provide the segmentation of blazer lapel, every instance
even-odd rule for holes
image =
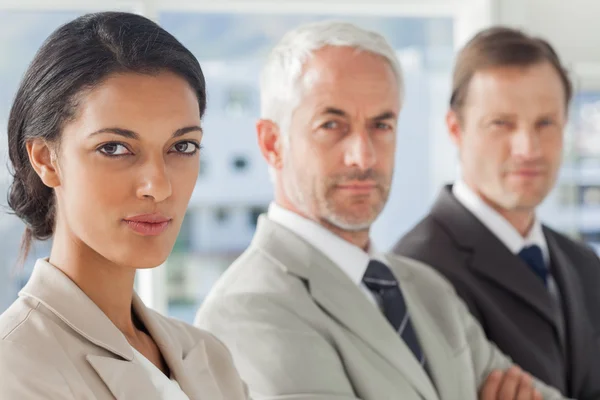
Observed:
[[[433,207],[432,214],[435,220],[449,231],[459,247],[467,253],[469,258],[469,264],[474,272],[483,278],[499,286],[519,299],[546,319],[557,330],[558,324],[552,304],[552,299],[548,291],[541,282],[533,274],[527,273],[528,266],[521,259],[510,252],[491,231],[490,231],[451,194],[451,186],[445,186]]]
[[[106,385],[116,399],[138,399],[161,400],[155,388],[146,371],[139,365],[130,361],[122,360],[111,357],[92,355],[88,355],[86,359]]]
[[[154,316],[152,311],[148,310],[138,296],[134,294],[133,303],[133,309],[144,324],[157,345],[171,372],[172,377],[176,380],[183,391],[192,400],[222,400],[223,396],[210,369],[204,341],[199,341],[192,349],[185,353],[178,340],[174,337],[162,326],[160,321]]]
[[[189,388],[189,393],[190,400],[213,400],[223,400],[224,398],[210,367],[207,362],[208,357],[206,352],[205,343],[202,341],[195,346],[183,359],[182,368],[185,374],[179,374],[185,376],[181,383],[182,388]],[[188,393],[186,389],[183,390]]]
[[[331,317],[359,338],[393,367],[402,373],[421,396],[427,400],[438,400],[437,396],[430,380],[411,352],[375,305],[371,304],[358,287],[327,257],[290,231],[261,216],[253,244],[255,244],[275,258],[285,270],[305,281],[308,289],[313,298]]]
[[[444,345],[444,340],[440,340],[440,333],[432,317],[421,303],[413,300],[422,296],[414,285],[410,279],[402,279],[401,284],[402,290],[410,313],[411,319],[427,361],[428,368],[438,393],[444,398],[458,398],[456,382],[458,378],[458,371],[456,369],[453,357],[448,347]]]
[[[142,399],[159,400],[158,394],[144,367],[134,361],[134,352],[126,338],[94,302],[72,281],[61,271],[44,260],[39,260],[36,264],[33,274],[25,287],[21,291],[20,295],[35,298],[43,304],[76,332],[92,344],[106,351],[109,355],[88,354],[85,358],[117,399]]]
[[[580,340],[581,333],[587,330],[580,327],[581,323],[586,323],[586,305],[582,300],[583,288],[572,266],[568,256],[561,248],[556,240],[553,232],[544,227],[544,234],[548,244],[550,255],[554,269],[552,272],[559,288],[563,305],[563,314],[565,318],[565,332],[569,340],[567,340],[566,359],[569,360],[568,368],[571,372],[570,376],[574,379],[580,379],[586,375],[581,370],[582,366],[587,365],[588,354],[586,353],[585,340]],[[571,382],[571,388],[584,386],[582,381]]]

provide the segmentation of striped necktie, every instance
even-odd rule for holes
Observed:
[[[367,287],[379,300],[385,316],[392,326],[398,333],[412,352],[421,365],[425,368],[425,356],[421,349],[418,339],[414,330],[406,304],[401,290],[397,281],[388,266],[381,262],[376,260],[371,260],[363,278],[363,282]]]

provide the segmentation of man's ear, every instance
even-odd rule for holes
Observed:
[[[44,184],[50,188],[54,188],[60,185],[60,180],[58,172],[58,165],[55,153],[52,147],[43,139],[34,139],[27,142],[26,147],[30,163]]]
[[[446,123],[450,138],[455,145],[459,148],[462,138],[462,127],[460,117],[456,111],[450,109],[446,115]]]
[[[278,125],[271,120],[265,119],[260,119],[256,124],[258,143],[263,156],[269,165],[274,169],[279,170],[283,164],[283,156],[284,140],[287,139],[283,137]]]

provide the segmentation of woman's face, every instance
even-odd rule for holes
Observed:
[[[198,100],[190,85],[177,75],[165,72],[155,75],[147,75],[130,73],[114,75],[83,96],[78,105],[75,119],[67,123],[62,132],[56,165],[58,183],[55,187],[57,203],[57,232],[65,232],[73,243],[83,250],[89,249],[95,254],[117,264],[135,268],[155,267],[165,261],[172,250],[196,182],[199,170],[199,152],[202,135]]]

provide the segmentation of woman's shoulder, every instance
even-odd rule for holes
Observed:
[[[51,354],[52,350],[56,348],[51,342],[53,337],[49,330],[49,324],[46,317],[38,310],[39,302],[29,297],[19,297],[5,312],[0,315],[0,398],[35,398],[68,399],[72,397],[65,380],[56,367],[55,362]]]
[[[38,311],[39,302],[33,298],[27,297],[19,297],[7,310],[0,315],[0,341],[7,341],[12,342],[19,341],[25,337],[29,336],[34,331],[40,331],[41,325],[35,321],[41,318]]]
[[[56,357],[62,350],[61,342],[69,335],[64,323],[43,304],[38,300],[29,296],[20,296],[0,317],[0,343],[2,351],[13,351],[22,353],[33,361],[41,363],[45,360],[51,360],[52,364],[57,364]]]

